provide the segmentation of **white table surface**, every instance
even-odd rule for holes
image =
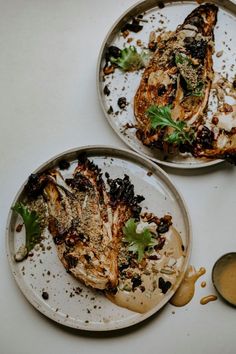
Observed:
[[[236,168],[225,163],[206,169],[185,172],[165,168],[172,180],[183,195],[188,205],[193,227],[193,244],[191,263],[197,268],[204,266],[208,272],[197,282],[195,297],[186,307],[176,308],[169,304],[159,313],[150,320],[138,326],[115,333],[88,333],[62,327],[43,316],[32,307],[20,292],[10,272],[5,251],[5,229],[7,216],[11,202],[20,186],[34,169],[54,155],[74,147],[91,144],[105,144],[123,148],[125,147],[107,123],[100,108],[96,91],[95,79],[97,58],[100,47],[107,32],[113,23],[136,0],[0,0],[0,108],[1,112],[0,139],[1,150],[0,197],[0,253],[1,283],[0,300],[0,354],[65,354],[77,353],[81,354],[130,353],[187,353],[232,354],[236,352],[236,311],[219,300],[203,306],[198,302],[205,295],[215,293],[211,281],[211,269],[216,259],[222,254],[236,249],[236,215],[236,191],[235,186]],[[201,280],[206,280],[207,284],[206,288],[201,288],[200,284]]]

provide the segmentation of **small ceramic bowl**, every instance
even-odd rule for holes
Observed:
[[[225,254],[218,259],[215,263],[212,270],[212,281],[215,288],[219,294],[225,301],[231,305],[236,307],[236,252],[232,252]]]

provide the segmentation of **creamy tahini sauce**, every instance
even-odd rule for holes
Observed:
[[[128,291],[124,290],[125,286],[125,280],[120,279],[117,293],[115,295],[107,294],[108,298],[117,305],[139,313],[145,313],[161,302],[165,295],[158,286],[159,278],[162,277],[166,282],[168,281],[172,284],[168,292],[172,289],[181,273],[185,255],[182,246],[182,241],[180,236],[176,230],[171,226],[169,230],[165,235],[166,241],[162,250],[156,253],[162,257],[157,260],[147,260],[147,264],[144,272],[140,273],[142,280],[142,286],[146,289],[142,292],[139,287],[132,291]]]
[[[216,301],[217,300],[217,296],[215,295],[208,295],[204,297],[200,300],[200,304],[204,305],[212,301]]]
[[[217,267],[217,272],[215,272],[214,278],[215,286],[216,284],[218,290],[226,300],[235,305],[236,305],[236,261],[235,257],[227,257],[225,261],[223,260],[221,261]]]
[[[180,286],[174,295],[171,299],[170,302],[172,305],[180,307],[185,305],[190,302],[194,295],[195,291],[195,284],[198,278],[202,276],[206,272],[205,268],[201,267],[197,272],[193,266],[190,266],[187,271],[183,280]]]

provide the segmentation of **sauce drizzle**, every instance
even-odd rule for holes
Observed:
[[[107,293],[106,295],[108,299],[117,305],[139,313],[144,313],[150,310],[162,302],[165,296],[165,292],[162,291],[158,285],[161,279],[164,284],[171,284],[169,289],[171,290],[181,273],[185,255],[182,246],[182,240],[179,234],[175,228],[172,225],[167,233],[165,233],[166,241],[163,248],[158,252],[159,260],[148,260],[144,271],[149,271],[147,275],[145,272],[140,274],[142,278],[142,285],[145,290],[141,291],[139,287],[133,291],[124,288],[126,280],[121,278],[119,280],[119,287],[115,295]],[[171,260],[174,264],[171,268],[165,268]]]
[[[208,303],[208,302],[215,301],[217,300],[217,296],[215,295],[209,295],[204,297],[200,300],[200,304],[204,305]]]
[[[183,280],[180,286],[170,301],[171,304],[178,307],[184,306],[188,303],[190,302],[194,295],[195,291],[195,284],[199,277],[201,277],[204,273],[205,275],[206,269],[202,266],[197,272],[196,269],[192,266],[190,266],[187,271]]]

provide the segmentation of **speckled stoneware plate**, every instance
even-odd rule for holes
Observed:
[[[144,314],[137,313],[117,306],[108,300],[102,293],[86,287],[66,272],[57,255],[54,243],[50,235],[45,238],[39,249],[33,251],[33,255],[21,262],[15,262],[14,255],[19,246],[24,242],[24,231],[16,232],[16,227],[20,222],[20,218],[10,210],[7,224],[6,241],[7,254],[12,272],[19,287],[30,303],[38,310],[51,319],[61,324],[78,329],[94,331],[103,331],[119,329],[133,325],[142,321],[155,313],[167,303],[181,282],[181,276],[172,289],[166,294],[158,305],[150,311]],[[89,158],[100,167],[103,173],[108,172],[112,178],[123,177],[125,173],[130,176],[131,181],[134,185],[136,194],[142,194],[145,198],[141,205],[144,211],[148,210],[153,212],[157,215],[162,216],[167,213],[171,214],[173,218],[173,224],[180,233],[186,251],[186,255],[183,266],[183,272],[185,272],[188,264],[191,245],[191,226],[187,209],[183,199],[164,171],[153,163],[137,154],[126,150],[119,150],[114,148],[99,146],[90,146],[67,151],[51,159],[38,168],[35,172],[41,172],[48,169],[57,167],[60,160],[65,159],[71,163],[70,170],[60,171],[66,177],[71,174],[76,165],[78,153],[85,152]],[[12,205],[24,198],[24,191],[25,182],[18,192]],[[46,301],[42,296],[43,291],[49,294]]]
[[[108,47],[112,45],[122,48],[125,46],[134,45],[138,49],[137,40],[141,40],[141,47],[147,48],[150,31],[175,30],[177,25],[181,24],[188,14],[198,5],[196,1],[167,1],[147,0],[139,2],[125,12],[115,23],[107,35],[102,45],[98,61],[97,72],[97,86],[99,98],[105,116],[116,134],[132,149],[142,155],[147,157],[160,164],[177,168],[189,169],[206,167],[220,163],[222,160],[211,160],[203,158],[200,159],[194,158],[188,154],[180,154],[177,156],[167,156],[159,150],[146,147],[136,138],[136,128],[127,128],[127,126],[135,124],[135,120],[133,110],[133,100],[141,78],[142,70],[125,74],[118,69],[112,74],[104,76],[103,71],[105,63],[105,54]],[[226,0],[216,0],[213,2],[219,6],[218,19],[215,29],[215,53],[213,57],[215,72],[219,72],[231,79],[235,74],[236,54],[235,50],[236,46],[236,38],[235,34],[236,26],[236,5],[230,1]],[[142,22],[139,23],[144,27],[140,32],[136,33],[132,32],[125,38],[121,35],[121,30],[127,22],[131,22],[132,18],[143,14]],[[118,107],[117,101],[120,97],[125,97],[128,103],[124,110]],[[104,89],[106,85],[110,92],[109,95],[104,94]],[[216,53],[223,50],[223,55],[217,58]]]

